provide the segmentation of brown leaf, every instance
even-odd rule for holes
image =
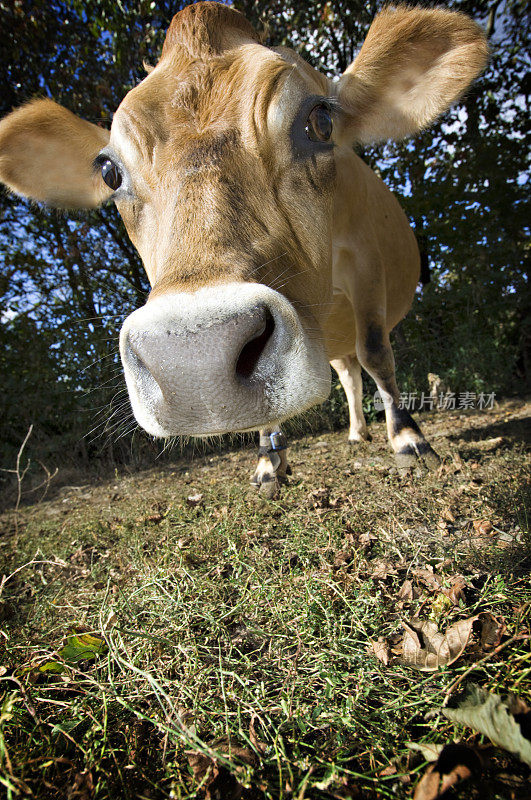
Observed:
[[[249,738],[254,748],[260,753],[264,753],[267,747],[266,743],[260,741],[257,735],[255,727],[255,723],[258,718],[256,714],[253,714],[250,722],[249,729]]]
[[[373,543],[377,540],[376,536],[370,533],[364,533],[359,536],[359,542],[360,546],[364,549],[370,549]]]
[[[414,618],[408,624],[402,623],[405,630],[402,646],[402,660],[404,664],[411,666],[422,671],[434,671],[443,666],[450,665],[460,657],[468,642],[476,616],[463,620],[461,620],[448,628],[445,634],[440,633],[435,623]]]
[[[237,778],[224,764],[220,764],[216,757],[197,751],[188,751],[186,754],[196,782],[206,791],[206,800],[213,800],[218,797],[224,800],[240,800],[244,788],[240,783]],[[232,745],[225,739],[215,741],[211,746],[216,749],[219,753],[251,766],[258,766],[258,757],[248,748],[244,748]]]
[[[336,554],[334,558],[333,565],[333,569],[338,569],[349,564],[354,560],[355,556],[354,552],[351,547],[347,547]]]
[[[406,578],[399,591],[397,596],[397,600],[402,604],[406,602],[411,602],[414,598],[414,592],[412,582]]]
[[[436,769],[436,765],[430,765],[425,774],[416,787],[414,795],[414,800],[435,800],[440,797],[450,788],[458,783],[471,777],[471,773],[467,767],[458,764],[450,774],[442,776]]]
[[[506,631],[506,626],[503,618],[497,618],[489,612],[481,612],[478,617],[482,624],[480,641],[482,650],[491,651],[499,645],[503,636]]]
[[[450,508],[446,507],[447,508],[444,508],[441,514],[442,519],[447,522],[451,523],[455,523],[455,517]]]
[[[418,783],[415,790],[414,796],[414,800],[433,800],[439,796],[440,774],[435,771],[434,765],[431,765]]]
[[[187,751],[186,754],[196,782],[208,786],[215,781],[219,774],[219,770],[215,761],[209,756],[197,751]]]
[[[383,663],[386,667],[390,661],[390,650],[389,645],[385,638],[380,636],[377,641],[371,640],[371,645],[373,653],[377,659]]]
[[[163,515],[159,513],[155,513],[150,515],[146,517],[146,521],[148,522],[159,523],[164,519]]]
[[[478,519],[473,521],[473,526],[476,533],[481,536],[485,536],[491,533],[493,529],[493,526],[489,519]]]
[[[475,750],[465,745],[457,744],[451,744],[443,748],[435,764],[430,765],[416,787],[413,800],[435,800],[443,795],[448,789],[480,772],[482,767],[481,759]]]
[[[509,693],[507,700],[507,703],[510,711],[514,716],[522,714],[527,714],[531,712],[531,708],[524,699],[516,696],[512,693]]]
[[[339,508],[346,502],[347,498],[343,495],[340,495],[330,500],[330,508]]]
[[[462,575],[452,576],[451,580],[450,587],[442,588],[442,592],[449,598],[454,605],[458,605],[460,600],[465,598],[464,591],[467,585],[466,581]]]
[[[92,800],[94,793],[94,783],[92,774],[90,770],[75,774],[75,776],[73,785],[68,789],[68,800]]]
[[[374,579],[380,579],[384,580],[390,575],[396,575],[397,571],[393,563],[386,559],[376,559],[371,563],[372,571],[371,577]]]
[[[416,568],[411,573],[431,591],[439,591],[443,582],[442,576],[435,574],[432,570],[425,568]]]
[[[330,506],[330,491],[327,487],[323,487],[312,491],[309,496],[308,500],[308,504],[310,508],[318,509],[329,508]]]

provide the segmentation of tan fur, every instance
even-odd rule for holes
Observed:
[[[438,9],[430,10],[400,7],[387,7],[374,20],[358,57],[345,72],[339,83],[339,96],[343,105],[351,111],[351,117],[346,126],[345,134],[363,142],[406,136],[429,124],[460,96],[484,67],[488,56],[488,50],[484,34],[477,24],[463,14]]]
[[[74,208],[84,208],[98,206],[110,193],[99,175],[93,174],[92,161],[109,140],[109,132],[77,117],[49,99],[35,101],[13,112],[0,123],[0,178],[13,192],[55,206]]]
[[[171,58],[174,52],[184,48],[192,58],[207,58],[239,45],[245,42],[259,42],[259,36],[248,21],[236,10],[227,6],[216,3],[203,2],[191,5],[186,8],[184,13],[176,14],[171,23],[166,35],[161,58]]]
[[[307,205],[303,196],[293,199],[292,182],[296,171],[286,171],[283,163],[274,162],[282,151],[267,134],[267,117],[275,87],[294,71],[280,56],[253,42],[228,55],[214,56],[206,62],[190,62],[187,49],[173,54],[171,61],[163,57],[153,72],[126,97],[115,117],[111,139],[118,149],[127,138],[130,172],[140,170],[144,182],[137,190],[143,209],[142,226],[138,222],[136,204],[117,203],[130,235],[142,257],[153,287],[153,297],[177,288],[190,290],[209,283],[262,278],[269,284],[280,274],[283,291],[289,299],[309,307],[329,291],[329,229],[317,223],[309,232],[306,219]],[[322,196],[321,203],[329,215],[331,197]],[[324,79],[315,80],[315,90],[326,90]],[[273,235],[267,235],[264,219]]]

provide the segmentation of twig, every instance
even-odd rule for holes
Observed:
[[[9,575],[3,575],[0,580],[0,594],[1,596],[5,584],[19,572],[26,567],[35,565],[40,564],[46,564],[63,568],[69,566],[63,561],[39,560],[32,559],[31,561],[25,563],[16,569]]]
[[[37,502],[40,503],[43,501],[48,491],[50,484],[53,479],[58,473],[60,467],[56,467],[53,473],[38,459],[38,463],[46,474],[46,478],[39,484],[35,488],[34,486],[30,491],[35,492],[44,487],[44,491],[42,495]]]
[[[22,482],[30,466],[30,462],[29,458],[27,464],[21,473],[20,468],[20,463],[24,449],[31,435],[33,428],[33,422],[30,426],[18,452],[15,469],[3,469],[2,471],[8,472],[16,475],[17,483],[17,501],[15,507],[15,548],[18,543],[18,526],[19,510],[22,493]]]

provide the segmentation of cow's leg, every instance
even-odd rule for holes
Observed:
[[[278,491],[280,484],[286,481],[286,476],[292,473],[287,460],[287,441],[285,436],[279,428],[275,429],[265,429],[260,431],[258,458],[258,464],[251,480],[252,484],[260,489],[261,493],[270,497],[275,495]]]
[[[368,431],[363,411],[362,400],[362,384],[361,367],[357,357],[352,355],[330,361],[331,365],[337,373],[342,386],[346,395],[349,411],[349,434],[348,438],[350,443],[357,443],[363,440],[370,441],[371,437]]]
[[[424,437],[420,429],[407,410],[399,407],[399,391],[396,383],[394,359],[388,335],[382,325],[373,323],[358,327],[357,352],[358,358],[361,364],[375,381],[382,397],[385,409],[388,435],[399,469],[411,468],[419,458],[429,467],[434,468],[440,463],[438,456]]]

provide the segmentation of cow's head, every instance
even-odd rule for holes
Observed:
[[[152,288],[148,302],[125,320],[119,342],[132,407],[140,424],[153,435],[209,434],[260,428],[286,418],[324,399],[329,391],[329,370],[321,330],[331,294],[332,217],[338,148],[413,133],[434,119],[462,92],[484,65],[487,49],[480,29],[466,17],[439,10],[387,9],[375,19],[360,54],[337,83],[325,78],[291,51],[262,47],[254,30],[238,12],[218,3],[203,2],[187,7],[173,18],[158,65],[127,95],[115,114],[110,133],[78,118],[49,100],[39,100],[12,113],[0,125],[0,179],[17,193],[59,207],[93,207],[110,198],[116,203],[131,239],[142,257]]]

